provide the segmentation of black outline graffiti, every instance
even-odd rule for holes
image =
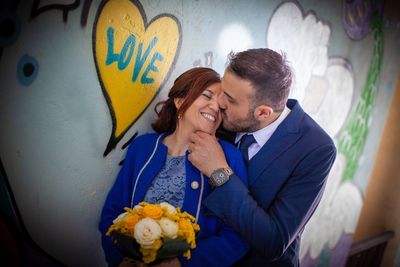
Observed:
[[[16,14],[17,6],[18,8],[20,0],[11,0],[11,4],[8,9],[9,14],[7,15],[11,16]],[[8,45],[9,44],[2,46],[0,46],[0,62],[2,57],[4,47]],[[6,14],[7,14],[6,11],[7,9],[2,11],[3,15]],[[9,17],[5,19],[13,20],[13,19]],[[14,27],[14,30],[17,30],[17,27]],[[0,21],[0,23],[4,23],[4,21]],[[14,24],[13,26],[15,26]],[[2,26],[3,28],[3,25]]]
[[[76,0],[75,3],[67,5],[63,4],[52,4],[38,8],[41,0],[34,0],[33,5],[32,3],[30,17],[31,20],[37,17],[42,13],[55,9],[61,10],[63,13],[63,22],[66,23],[68,19],[68,12],[74,10],[80,6],[80,0]],[[80,23],[82,28],[86,28],[88,17],[92,2],[92,0],[84,0],[81,15]],[[15,15],[18,5],[19,7],[20,0],[11,0],[11,5],[7,8],[10,14],[8,15]],[[11,20],[11,26],[7,25],[5,27],[11,27],[15,26],[16,22],[14,21],[14,17],[6,17],[6,19]],[[0,62],[2,57],[4,47],[8,45],[0,46]],[[4,21],[0,21],[0,23],[4,23]],[[17,26],[19,26],[19,24],[17,21]],[[6,11],[4,9],[3,13]],[[16,27],[14,28],[20,28]]]
[[[41,0],[34,0],[31,10],[30,18],[33,19],[37,17],[42,13],[55,9],[61,10],[63,13],[63,19],[64,23],[66,23],[68,19],[68,15],[69,11],[71,11],[79,7],[80,3],[80,0],[74,0],[76,1],[72,4],[52,4],[44,6],[38,8]]]
[[[138,134],[138,132],[135,132],[131,138],[123,145],[122,145],[121,149],[123,150],[124,149],[135,139]]]
[[[91,7],[92,1],[93,0],[85,0],[83,4],[81,16],[81,27],[86,27],[88,16]]]
[[[45,6],[39,7],[40,3],[41,0],[34,0],[31,10],[30,18],[33,19],[37,17],[41,14],[48,11],[53,10],[58,10],[62,11],[63,15],[63,21],[65,24],[68,20],[68,16],[69,12],[76,9],[80,6],[81,2],[80,0],[75,0],[75,2],[71,4],[50,4]],[[93,0],[85,0],[83,4],[80,23],[81,23],[81,27],[85,27],[87,23],[88,15],[91,7],[92,1]]]
[[[138,132],[135,132],[131,138],[123,145],[122,144],[121,150],[123,150],[128,147],[131,142],[138,136]],[[126,159],[124,159],[120,161],[118,165],[121,166],[122,166],[125,160]]]
[[[115,112],[111,103],[111,100],[107,92],[103,83],[97,61],[96,52],[96,29],[98,22],[99,17],[105,5],[107,4],[108,0],[103,0],[98,9],[96,15],[95,20],[93,24],[92,37],[92,41],[93,55],[95,63],[96,71],[103,94],[108,106],[112,120],[112,129],[109,141],[103,154],[103,157],[105,157],[115,148],[118,143],[127,132],[136,122],[141,116],[159,93],[172,72],[176,64],[177,59],[179,55],[182,41],[182,30],[180,22],[174,15],[165,13],[160,14],[154,17],[151,21],[147,22],[147,17],[142,5],[138,0],[130,0],[130,2],[136,6],[141,16],[144,23],[144,29],[147,30],[148,26],[161,17],[168,17],[172,19],[176,22],[178,28],[179,34],[179,39],[176,51],[175,56],[171,65],[163,80],[155,93],[153,97],[148,104],[143,110],[129,126],[118,136],[114,136],[116,128],[116,119]]]

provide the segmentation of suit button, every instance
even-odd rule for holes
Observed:
[[[191,184],[191,188],[195,190],[199,188],[199,183],[197,181],[193,181]]]

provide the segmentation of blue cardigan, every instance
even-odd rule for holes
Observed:
[[[152,181],[160,171],[163,166],[169,149],[162,143],[165,134],[152,133],[137,137],[128,148],[124,163],[115,182],[108,195],[101,214],[99,229],[102,235],[102,244],[109,266],[116,266],[122,261],[123,256],[112,242],[110,237],[106,237],[105,234],[115,218],[124,211],[123,207],[131,207],[142,201],[146,192]],[[192,256],[190,260],[180,257],[182,266],[230,266],[244,256],[249,247],[234,230],[223,223],[202,205],[202,200],[212,191],[207,179],[188,160],[188,153],[185,157],[186,175],[186,190],[182,209],[199,218],[197,222],[200,226],[200,231],[197,238],[197,247],[191,252]],[[227,158],[228,163],[244,184],[247,185],[247,172],[240,153],[234,146],[224,141],[219,141]],[[199,186],[196,190],[191,187],[192,181],[197,181]]]

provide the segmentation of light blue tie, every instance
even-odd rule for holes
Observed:
[[[240,150],[244,160],[246,164],[247,165],[249,161],[248,150],[249,146],[254,143],[256,142],[253,135],[251,134],[247,134],[243,136],[242,136],[239,147],[239,151]]]

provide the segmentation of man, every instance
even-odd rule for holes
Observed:
[[[248,165],[249,188],[245,187],[229,167],[215,136],[200,132],[191,136],[189,161],[210,178],[209,182],[216,188],[204,201],[204,205],[238,232],[251,246],[250,251],[238,265],[245,266],[298,266],[300,239],[304,228],[320,201],[328,174],[335,159],[336,151],[333,141],[316,122],[304,112],[297,101],[288,99],[289,92],[292,81],[292,72],[283,56],[270,49],[252,49],[229,56],[229,63],[222,80],[222,93],[218,100],[223,114],[223,126],[226,130],[236,132],[235,142],[242,151],[244,158]]]

